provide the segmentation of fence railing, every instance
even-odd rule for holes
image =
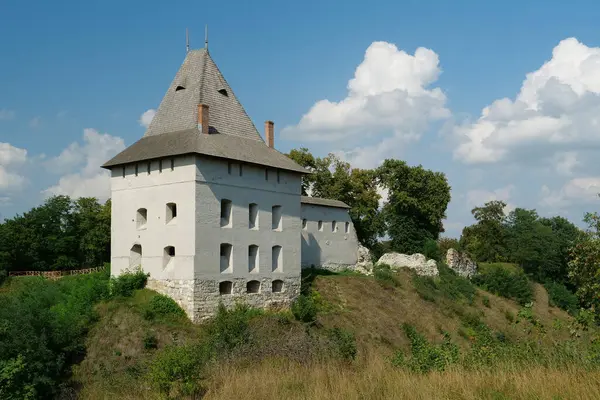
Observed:
[[[75,275],[88,274],[100,271],[104,268],[102,267],[95,268],[90,268],[77,270],[41,271],[10,271],[8,276],[42,276],[49,279],[56,279],[60,278],[64,276]]]

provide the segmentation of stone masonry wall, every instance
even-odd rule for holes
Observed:
[[[172,280],[168,279],[164,280],[159,280],[149,278],[147,284],[147,288],[157,291],[157,292],[170,297],[185,311],[189,318],[193,320],[194,314],[194,280]]]
[[[278,293],[272,293],[272,282],[279,279],[262,278],[261,281],[260,293],[247,293],[247,285],[248,279],[242,278],[235,278],[230,280],[233,284],[232,293],[221,295],[219,292],[219,281],[215,280],[206,280],[198,279],[195,281],[194,294],[194,313],[193,322],[199,322],[213,316],[216,312],[221,302],[229,309],[235,306],[236,303],[241,303],[258,308],[285,308],[289,307],[291,303],[300,293],[300,287],[301,279],[299,276],[293,277],[280,278],[283,282],[283,291]]]

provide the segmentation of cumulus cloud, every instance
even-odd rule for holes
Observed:
[[[72,197],[96,197],[101,200],[106,200],[110,195],[109,172],[101,169],[101,165],[125,148],[124,139],[106,134],[102,134],[94,129],[89,128],[84,130],[83,143],[74,142],[62,151],[60,155],[48,161],[47,166],[66,174],[59,179],[57,184],[42,191],[44,196],[59,195],[68,195]]]
[[[393,44],[385,42],[374,42],[367,48],[363,61],[356,69],[354,76],[347,84],[347,96],[340,101],[321,100],[316,102],[301,119],[297,125],[285,127],[280,134],[286,139],[319,142],[327,142],[340,147],[338,154],[342,154],[345,159],[360,167],[372,166],[407,143],[419,139],[431,121],[447,118],[450,114],[449,110],[445,107],[446,97],[440,88],[427,88],[437,80],[441,72],[438,55],[430,49],[418,48],[413,55],[399,49]],[[376,144],[369,144],[364,141],[369,141]]]
[[[156,113],[156,109],[149,109],[143,113],[140,117],[139,121],[140,125],[146,128],[148,128]]]
[[[16,114],[14,111],[6,109],[0,109],[0,120],[9,120],[14,118]]]
[[[550,189],[547,185],[543,185],[540,191],[540,205],[546,207],[557,209],[565,208],[566,207],[581,204],[597,203],[600,190],[600,177],[582,177],[572,179],[565,183],[562,187],[557,190]]]
[[[27,161],[27,150],[15,147],[8,143],[4,143],[0,142],[0,192],[4,192],[10,190],[15,190],[19,189],[26,183],[26,178],[18,173],[19,167]]]
[[[478,120],[457,126],[454,131],[460,142],[453,153],[455,158],[469,164],[492,163],[508,160],[544,161],[554,163],[557,172],[568,176],[578,164],[577,152],[600,148],[600,74],[600,48],[588,47],[572,37],[562,41],[553,49],[552,58],[535,71],[528,74],[514,100],[506,98],[497,100],[483,109]]]

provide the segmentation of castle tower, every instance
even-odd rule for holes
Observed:
[[[111,171],[112,222],[111,227],[111,272],[115,277],[127,270],[139,267],[150,274],[148,286],[173,298],[186,312],[193,321],[199,321],[213,314],[220,302],[230,307],[238,300],[257,307],[289,303],[299,294],[301,255],[301,178],[307,171],[274,148],[274,130],[272,121],[265,122],[265,143],[206,49],[189,51],[182,65],[169,86],[152,122],[143,137],[102,166]]]

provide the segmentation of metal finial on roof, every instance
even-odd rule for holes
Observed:
[[[190,47],[189,40],[189,35],[188,28],[186,28],[186,53],[189,52]]]
[[[206,23],[205,28],[205,49],[208,50],[208,26]]]

